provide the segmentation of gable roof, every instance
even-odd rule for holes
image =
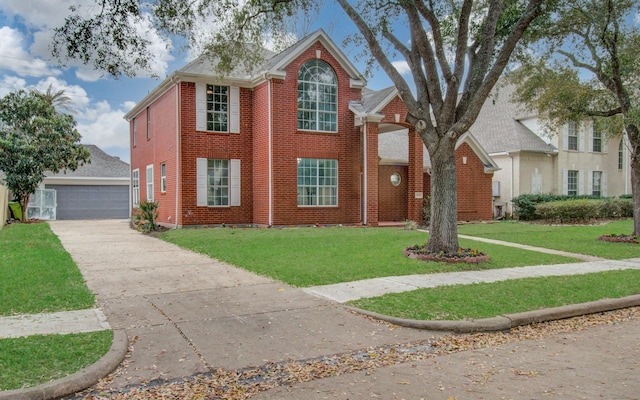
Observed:
[[[129,164],[121,160],[117,157],[111,156],[107,154],[95,145],[82,145],[91,153],[90,163],[82,165],[73,171],[60,172],[56,174],[46,171],[45,176],[49,178],[124,178],[128,180],[130,176],[130,168]]]
[[[320,29],[307,36],[281,52],[277,54],[266,49],[255,46],[255,51],[261,52],[264,59],[263,64],[256,67],[251,71],[247,70],[242,64],[238,66],[223,79],[224,83],[247,87],[253,87],[266,80],[272,78],[285,79],[285,67],[294,60],[303,52],[315,43],[319,41],[340,64],[351,78],[351,87],[364,87],[365,81],[361,74],[351,62],[322,29]],[[192,80],[218,79],[214,73],[217,60],[212,54],[204,53],[193,60],[183,67],[173,72],[123,116],[126,120],[130,120],[174,85],[181,80],[194,81]]]
[[[381,164],[408,164],[408,129],[403,129],[392,132],[384,133],[378,135],[378,153]],[[456,144],[456,149],[464,143],[468,144],[484,165],[484,172],[487,173],[501,169],[483,148],[474,136],[471,133],[467,132],[459,138]],[[431,168],[431,164],[428,152],[425,145],[423,143],[423,169],[426,171]]]
[[[515,90],[515,85],[507,84],[503,80],[498,82],[485,102],[476,120],[469,130],[489,153],[524,151],[548,153],[556,153],[557,147],[547,143],[539,136],[524,125],[521,121],[523,113],[519,105],[510,99]]]

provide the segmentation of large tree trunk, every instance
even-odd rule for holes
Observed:
[[[633,213],[634,222],[633,227],[633,234],[639,236],[640,236],[640,133],[638,127],[635,125],[629,125],[626,129],[631,149],[631,185],[632,191]]]
[[[446,137],[440,139],[439,143],[434,152],[430,152],[431,168],[431,215],[428,245],[426,250],[431,253],[437,253],[452,254],[456,253],[459,247],[457,229],[457,184],[455,150],[455,141]]]

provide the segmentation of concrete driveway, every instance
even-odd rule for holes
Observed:
[[[282,283],[231,266],[130,229],[126,220],[102,220],[98,221],[51,221],[50,226],[79,267],[113,329],[125,329],[131,342],[133,351],[123,367],[114,375],[110,387],[117,388],[161,378],[172,379],[222,368],[230,370],[292,359],[303,359],[361,349],[365,347],[403,343],[431,338],[434,332],[395,327],[354,314],[337,304],[315,297]]]

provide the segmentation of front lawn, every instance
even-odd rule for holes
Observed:
[[[555,226],[536,223],[528,223],[513,221],[506,221],[498,223],[482,224],[471,224],[459,226],[459,234],[476,236],[546,248],[619,260],[640,257],[640,245],[636,244],[613,243],[598,240],[599,235],[620,234],[629,234],[633,232],[633,220],[627,219],[613,221],[606,223],[586,226],[580,225]]]
[[[35,223],[33,224],[12,224],[0,229],[0,284],[0,315],[10,315],[14,314],[50,312],[91,308],[96,300],[85,284],[83,277],[75,263],[46,223]]]
[[[89,291],[77,266],[46,223],[13,224],[0,229],[0,301],[0,315],[5,316],[20,314],[53,312],[91,308],[95,303],[94,295]],[[112,342],[112,330],[68,335],[35,335],[26,337],[0,339],[0,391],[32,386],[71,374],[95,362],[107,352]]]
[[[422,320],[461,320],[467,318],[489,318],[504,314],[521,312],[598,300],[606,298],[619,298],[640,293],[640,270],[623,270],[579,275],[520,279],[489,283],[479,283],[467,285],[455,285],[424,289],[369,298],[361,299],[348,303],[353,306],[386,315],[402,318]]]
[[[461,246],[480,250],[492,257],[489,263],[471,264],[430,263],[409,259],[402,254],[402,250],[408,246],[424,243],[428,237],[427,233],[393,228],[368,228],[336,227],[329,228],[245,229],[222,228],[173,230],[162,233],[162,239],[254,272],[301,287],[338,283],[379,277],[479,269],[493,269],[520,266],[577,262],[575,259],[467,240],[460,240]]]

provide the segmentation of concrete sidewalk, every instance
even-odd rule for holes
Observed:
[[[626,268],[640,268],[640,259],[621,261],[600,261],[572,264],[487,271],[378,279],[340,285],[300,289],[246,271],[134,231],[125,220],[99,221],[54,221],[49,224],[80,269],[110,325],[117,332],[126,332],[131,350],[124,367],[110,377],[109,388],[116,389],[142,384],[158,379],[167,380],[215,371],[219,368],[230,370],[290,360],[300,360],[359,350],[374,346],[386,346],[425,340],[444,333],[395,326],[356,314],[338,303],[355,298],[374,296],[392,291],[413,290],[424,285],[436,285],[512,279],[550,274],[583,273]]]

